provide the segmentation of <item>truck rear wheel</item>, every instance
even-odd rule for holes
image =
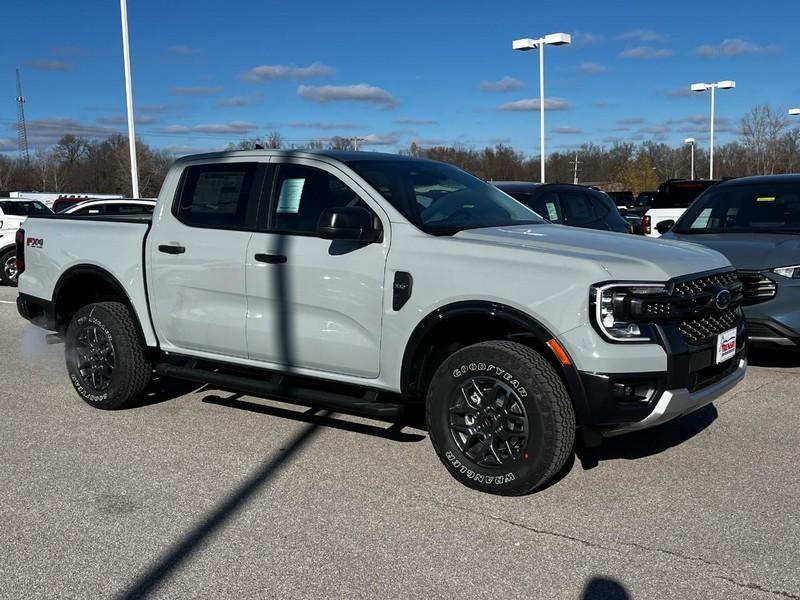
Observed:
[[[433,377],[427,394],[426,413],[431,440],[437,454],[449,471],[459,482],[478,490],[499,495],[518,495],[528,493],[546,482],[564,466],[573,448],[575,433],[575,415],[564,383],[547,360],[531,348],[518,343],[502,341],[492,341],[472,345],[455,352],[440,365]]]
[[[146,359],[130,310],[126,305],[116,302],[100,302],[83,307],[76,312],[69,325],[66,337],[66,363],[69,376],[74,388],[85,401],[96,408],[111,410],[126,408],[144,392],[152,376],[152,368]]]
[[[12,249],[0,254],[0,279],[5,285],[12,286],[17,286],[16,250]]]

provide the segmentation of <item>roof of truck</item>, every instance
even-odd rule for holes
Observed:
[[[201,154],[189,155],[180,158],[175,162],[184,162],[219,158],[269,156],[322,157],[343,162],[389,160],[407,160],[424,161],[425,159],[406,155],[386,153],[337,150],[302,150],[280,149],[264,149],[258,150],[225,151]]]

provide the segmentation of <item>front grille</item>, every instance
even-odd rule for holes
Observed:
[[[737,276],[735,271],[727,271],[696,279],[676,283],[673,293],[679,297],[694,296],[708,291],[716,285],[729,288],[737,282]]]
[[[768,300],[774,297],[777,292],[777,283],[760,272],[742,271],[738,271],[738,278],[743,282],[744,305],[751,305],[760,303]]]
[[[682,320],[678,326],[679,331],[687,342],[695,345],[699,345],[707,343],[713,340],[719,334],[736,327],[739,317],[739,308],[733,308],[722,311],[698,317]]]

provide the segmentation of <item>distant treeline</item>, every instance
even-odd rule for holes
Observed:
[[[114,135],[105,140],[90,140],[68,134],[48,150],[37,152],[27,163],[19,158],[0,155],[0,190],[34,190],[56,192],[74,191],[130,195],[129,150],[125,136]],[[637,144],[620,142],[609,146],[586,144],[571,152],[555,152],[548,155],[546,167],[548,181],[571,182],[574,176],[574,162],[577,154],[579,182],[604,183],[608,189],[639,191],[653,189],[664,179],[690,177],[690,148],[685,145],[674,147],[653,140]],[[789,129],[790,122],[786,112],[762,105],[755,107],[741,119],[739,139],[715,147],[715,178],[794,172],[800,169],[800,128]],[[527,156],[505,144],[479,149],[463,146],[423,147],[413,143],[400,153],[448,162],[465,169],[486,180],[516,180],[539,181],[539,156]],[[174,156],[167,151],[154,149],[142,142],[137,142],[141,196],[155,197]],[[281,134],[274,132],[263,137],[240,141],[229,148],[245,149],[254,147],[285,148]],[[351,149],[356,142],[352,138],[335,137],[328,140],[315,140],[303,147],[314,149]],[[708,146],[700,141],[695,150],[695,173],[698,178],[708,177]]]

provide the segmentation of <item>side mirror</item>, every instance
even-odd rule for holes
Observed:
[[[656,230],[661,234],[668,232],[675,225],[675,221],[671,219],[659,222],[656,226]]]
[[[361,207],[337,207],[324,210],[319,219],[317,227],[317,236],[323,239],[336,240],[348,240],[368,242],[375,242],[381,237],[381,228],[376,228],[373,221],[373,215],[367,210]]]

